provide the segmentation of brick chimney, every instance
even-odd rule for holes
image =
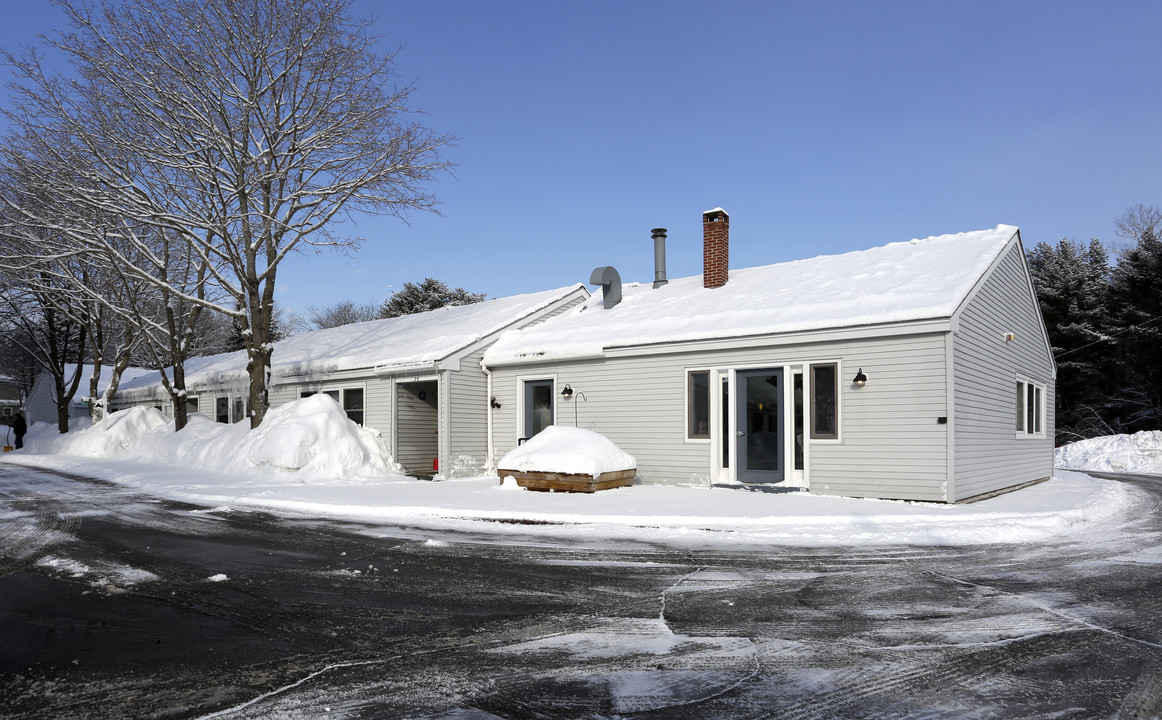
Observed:
[[[704,288],[715,288],[720,287],[726,283],[728,279],[729,254],[728,250],[729,232],[729,216],[726,211],[721,208],[716,208],[703,213],[704,245]]]

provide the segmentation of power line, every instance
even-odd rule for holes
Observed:
[[[1162,315],[1157,315],[1143,322],[1123,329],[1117,332],[1102,337],[1092,342],[1082,346],[1071,349],[1054,356],[1054,359],[1057,360],[1065,356],[1079,351],[1100,343],[1112,340],[1118,336],[1130,331],[1144,327],[1158,320],[1162,319]]]

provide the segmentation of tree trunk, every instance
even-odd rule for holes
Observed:
[[[63,378],[54,378],[56,388],[56,405],[59,433],[64,434],[69,431],[69,422],[68,407],[69,401],[65,396],[66,391],[64,385]]]
[[[249,415],[251,428],[257,428],[261,423],[269,407],[269,392],[267,383],[272,353],[269,343],[263,343],[248,351],[250,358],[247,368],[249,376]]]
[[[92,425],[96,425],[104,417],[107,401],[108,389],[105,395],[98,397],[99,384],[101,368],[101,365],[95,362],[93,372],[90,379],[88,396],[89,400],[90,419]]]
[[[173,381],[171,389],[171,398],[173,402],[174,412],[175,431],[181,431],[188,423],[188,398],[185,387],[184,362],[178,358],[173,365]]]

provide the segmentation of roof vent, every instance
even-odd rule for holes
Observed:
[[[654,252],[655,278],[653,284],[653,288],[657,288],[667,283],[665,246],[667,229],[663,228],[654,228],[652,231],[652,238],[654,241]]]
[[[603,307],[608,310],[618,304],[622,298],[622,286],[619,272],[612,266],[597,267],[592,271],[589,283],[601,285],[603,296]]]

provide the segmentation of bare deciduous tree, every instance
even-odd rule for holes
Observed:
[[[119,222],[152,227],[156,233],[116,233],[116,243],[103,249],[128,272],[171,293],[166,306],[178,301],[211,308],[240,322],[248,356],[251,426],[259,425],[268,407],[267,382],[271,360],[273,300],[278,267],[289,254],[306,246],[355,246],[359,241],[338,234],[335,226],[355,211],[405,217],[410,210],[433,210],[436,200],[422,186],[446,166],[438,151],[451,140],[412,120],[409,85],[394,85],[393,55],[380,51],[367,23],[349,17],[350,0],[140,0],[132,3],[59,1],[73,27],[49,42],[70,60],[77,75],[66,79],[46,69],[33,52],[5,57],[19,75],[7,115],[12,128],[5,153],[12,162],[23,152],[47,162],[24,165],[38,187],[52,187],[64,203]],[[170,285],[154,271],[156,234],[187,244],[210,282],[223,289],[222,302]],[[22,220],[37,224],[38,208],[22,205]],[[134,258],[147,258],[146,268],[134,263]]]
[[[1140,239],[1148,235],[1155,238],[1162,237],[1162,209],[1152,206],[1136,204],[1125,211],[1115,222],[1120,236],[1135,243]]]
[[[27,273],[5,272],[4,286],[0,293],[0,313],[3,317],[0,327],[0,335],[8,342],[16,344],[29,356],[35,360],[41,370],[48,373],[52,383],[53,397],[57,407],[58,431],[65,434],[69,428],[69,406],[79,387],[82,374],[80,369],[89,339],[86,324],[75,319],[84,312],[81,307],[65,307],[69,301],[67,289],[56,285],[50,276],[33,271]]]
[[[304,318],[296,313],[292,315],[291,320],[292,328],[296,331],[308,331],[331,328],[378,319],[379,315],[379,305],[373,302],[362,304],[358,304],[350,300],[343,300],[330,305],[320,307],[312,306],[308,307],[308,317]]]

